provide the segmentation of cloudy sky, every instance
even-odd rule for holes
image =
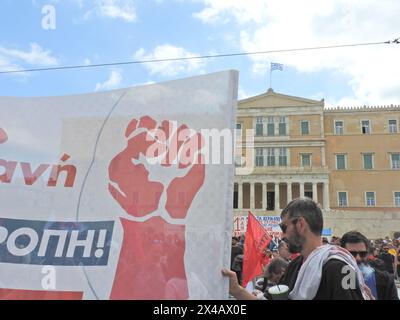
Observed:
[[[336,45],[343,44],[384,42],[400,37],[400,1],[394,0],[152,0],[0,0],[0,71],[168,58]],[[42,96],[92,92],[165,81],[229,69],[240,70],[239,97],[243,98],[265,92],[269,86],[269,65],[273,61],[284,65],[283,71],[273,71],[272,76],[272,87],[277,92],[314,99],[324,98],[327,106],[339,106],[400,104],[400,44],[341,48],[325,50],[288,52],[173,62],[30,73],[0,74],[0,96]],[[43,28],[43,22],[49,22],[46,5],[53,6],[55,14],[55,30]]]

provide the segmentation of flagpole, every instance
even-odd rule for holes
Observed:
[[[269,88],[272,89],[272,85],[271,78],[272,80],[271,74],[272,76],[272,69],[270,66],[270,84]]]

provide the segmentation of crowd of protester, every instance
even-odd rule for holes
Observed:
[[[261,293],[265,293],[271,287],[277,284],[284,274],[287,268],[289,263],[299,256],[299,253],[289,253],[287,241],[280,239],[274,239],[269,246],[265,249],[262,263],[264,272],[261,276],[254,279],[248,287],[253,288],[252,292],[256,295]],[[400,287],[400,237],[396,239],[386,237],[373,240],[368,240],[368,245],[366,258],[369,265],[377,272],[387,273]],[[232,237],[231,270],[236,272],[239,283],[241,285],[243,263],[244,245],[245,235]],[[322,243],[339,246],[343,245],[341,237],[333,236],[330,240],[326,237],[322,237]],[[277,241],[278,245],[274,245]]]
[[[373,300],[398,300],[396,283],[399,287],[400,269],[400,237],[394,238],[367,239],[364,235],[356,231],[349,231],[340,237],[334,236],[329,239],[325,237],[318,239],[318,232],[314,233],[316,243],[321,242],[311,250],[324,251],[322,247],[326,247],[326,251],[335,252],[336,258],[341,255],[352,261],[346,262],[359,270],[363,278],[362,285],[366,287],[365,291],[352,292],[349,296],[345,293],[336,297],[340,298],[361,299],[367,295]],[[268,289],[275,285],[287,282],[290,277],[290,269],[294,268],[293,264],[299,264],[298,269],[305,263],[307,256],[303,259],[297,251],[291,249],[291,244],[286,237],[282,239],[273,239],[264,251],[262,260],[263,268],[263,274],[251,281],[245,289],[258,298],[268,299]],[[237,297],[244,299],[250,298],[243,291],[239,292],[237,288],[241,289],[245,235],[232,238],[232,251],[231,270],[235,272],[237,281],[226,270],[225,275],[230,277],[230,289],[238,291]],[[324,286],[331,286],[322,279],[318,291]],[[320,292],[316,296],[325,297]],[[298,218],[290,220],[296,223]],[[295,283],[297,279],[297,273],[294,278]],[[331,269],[335,267],[333,261]],[[284,231],[283,236],[287,236]]]

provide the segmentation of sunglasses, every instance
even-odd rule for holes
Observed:
[[[358,256],[356,255],[360,255],[360,259],[361,257],[362,259],[366,257],[368,253],[367,251],[349,251],[355,259]]]
[[[287,226],[287,225],[283,223],[280,223],[279,226],[284,234],[285,232],[286,234]],[[292,219],[288,221],[290,222],[295,223],[299,220],[299,217],[295,218]]]

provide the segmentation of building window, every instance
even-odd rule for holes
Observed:
[[[339,170],[345,170],[346,168],[346,155],[344,154],[337,154],[336,157],[336,169]]]
[[[263,117],[257,117],[256,120],[256,136],[263,136],[263,127],[264,121]]]
[[[304,167],[310,167],[311,165],[311,154],[301,154],[301,166]]]
[[[279,127],[279,135],[281,136],[285,136],[286,134],[286,118],[285,116],[281,116],[280,118]]]
[[[400,192],[394,192],[394,203],[396,207],[400,207]]]
[[[236,123],[235,138],[235,146],[237,147],[239,146],[240,148],[242,141],[242,124],[240,123]]]
[[[394,169],[400,169],[400,153],[392,153],[391,156],[391,168]]]
[[[309,133],[309,121],[301,121],[301,134],[304,135],[308,135]]]
[[[396,133],[398,132],[397,121],[396,119],[390,119],[389,122],[389,133]]]
[[[279,166],[287,166],[287,148],[285,147],[281,147],[279,150]]]
[[[261,148],[256,148],[256,167],[260,167],[264,166],[264,162],[263,149]]]
[[[343,135],[343,129],[344,125],[343,121],[339,120],[337,121],[335,121],[335,135]]]
[[[373,169],[373,154],[369,153],[365,153],[364,155],[363,153],[363,161],[364,169],[369,170],[369,169]]]
[[[236,190],[234,191],[233,200],[233,207],[234,209],[238,209],[238,190]]]
[[[366,206],[368,207],[372,207],[376,205],[375,194],[375,192],[367,192],[365,193],[366,199]]]
[[[275,149],[273,148],[267,148],[267,166],[275,166]]]
[[[239,138],[243,137],[242,136],[242,124],[240,123],[236,123],[236,136]]]
[[[338,193],[338,204],[340,207],[344,207],[348,206],[347,193],[348,192],[344,192],[340,191]]]
[[[365,134],[370,134],[370,121],[368,120],[363,120],[361,121],[362,133]]]
[[[274,117],[268,117],[267,131],[267,135],[270,136],[274,136],[275,134],[275,130]]]

